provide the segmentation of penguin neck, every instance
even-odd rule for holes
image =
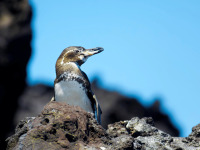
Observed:
[[[56,77],[58,78],[61,74],[65,73],[69,73],[74,74],[81,75],[81,70],[79,65],[77,64],[79,63],[73,62],[67,62],[61,65],[62,64],[56,64]]]

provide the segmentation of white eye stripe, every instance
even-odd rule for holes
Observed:
[[[64,63],[64,59],[65,55],[64,55],[60,64],[62,65]]]
[[[66,54],[72,52],[73,52],[73,50],[69,50],[69,52],[68,50]]]
[[[76,50],[70,50],[66,52],[66,54],[69,53],[74,52],[78,53],[82,51],[83,50],[78,49]]]

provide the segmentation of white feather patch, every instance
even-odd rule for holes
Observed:
[[[60,82],[55,84],[55,100],[59,102],[65,102],[69,104],[70,105],[79,106],[85,110],[89,112],[93,112],[92,107],[90,101],[83,88],[81,84],[76,81],[60,81]]]

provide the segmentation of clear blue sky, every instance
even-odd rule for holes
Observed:
[[[33,54],[31,60],[28,66],[28,83],[32,85],[40,82],[47,83],[52,85],[55,78],[55,63],[57,58],[65,47],[72,46],[82,46],[86,48],[99,47],[104,47],[105,51],[92,57],[81,67],[86,72],[91,80],[97,74],[100,78],[104,87],[117,90],[124,94],[131,95],[135,95],[141,98],[143,104],[147,106],[152,104],[156,98],[161,99],[161,106],[165,112],[169,114],[171,119],[181,131],[181,136],[186,136],[191,132],[191,128],[200,122],[200,19],[200,1],[196,0],[169,0],[165,1],[155,0],[148,1],[144,0],[72,0],[61,0],[57,1],[53,0],[29,0],[33,8],[33,20],[32,24],[33,30],[33,42],[32,40]]]

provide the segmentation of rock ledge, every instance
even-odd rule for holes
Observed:
[[[137,149],[135,150],[145,149],[182,150],[191,150],[200,148],[200,124],[193,128],[192,132],[189,136],[185,138],[177,137],[171,137],[170,135],[163,132],[154,127],[152,118],[144,118],[140,119],[137,117],[133,118],[130,120],[117,122],[113,124],[108,125],[108,129],[106,130],[94,119],[92,114],[86,112],[82,109],[80,107],[70,106],[64,103],[56,102],[51,102],[46,105],[41,113],[36,117],[28,117],[24,120],[20,121],[16,128],[15,134],[8,138],[7,141],[8,143],[7,150],[43,149],[54,150],[77,149],[82,150],[86,149],[97,150],[122,150]]]

